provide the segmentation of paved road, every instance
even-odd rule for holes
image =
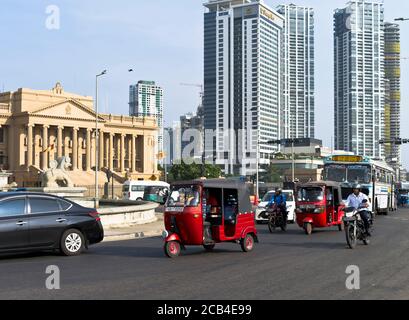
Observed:
[[[243,254],[238,245],[230,244],[219,245],[214,253],[206,253],[200,248],[190,247],[184,255],[175,260],[165,258],[162,251],[162,241],[158,238],[101,244],[93,247],[85,254],[79,257],[68,258],[46,254],[23,255],[0,258],[0,299],[107,299],[311,299],[409,299],[409,210],[402,210],[389,217],[377,217],[375,235],[370,246],[359,245],[356,250],[347,249],[343,233],[333,230],[318,231],[308,238],[297,226],[290,226],[288,233],[269,234],[266,226],[260,226],[260,243],[251,254]],[[46,269],[50,265],[58,265],[61,271],[61,290],[53,291],[45,289]],[[358,265],[361,272],[361,289],[357,291],[347,290],[345,284],[347,276],[345,272],[348,265]]]

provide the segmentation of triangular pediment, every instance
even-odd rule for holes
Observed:
[[[63,101],[43,108],[39,110],[35,111],[30,114],[34,115],[41,116],[51,116],[56,117],[71,118],[81,120],[95,120],[96,113],[92,109],[73,99],[68,99],[70,100]],[[104,118],[99,117],[100,121],[104,121]]]

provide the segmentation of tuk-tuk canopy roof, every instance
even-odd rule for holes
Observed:
[[[206,188],[212,188],[233,189],[238,189],[247,188],[246,183],[239,181],[235,180],[223,179],[195,179],[197,180],[193,180],[181,181],[172,183],[172,185],[190,185],[199,184]]]
[[[297,186],[298,188],[303,187],[321,187],[325,186],[337,188],[341,188],[342,187],[342,183],[333,181],[314,181],[316,182],[311,182],[299,184]]]
[[[183,181],[172,183],[170,187],[177,186],[196,185],[200,185],[204,188],[237,190],[238,196],[239,212],[252,212],[252,206],[250,200],[250,193],[247,184],[243,182],[235,180],[221,179],[196,179],[198,180]]]

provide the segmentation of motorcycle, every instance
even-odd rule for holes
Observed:
[[[268,217],[268,226],[270,233],[273,233],[276,229],[277,228],[281,228],[281,230],[285,232],[287,229],[287,222],[280,208],[275,204],[274,204],[269,208],[268,208],[266,213]]]
[[[354,208],[345,208],[345,216],[343,217],[343,221],[345,226],[346,240],[348,245],[352,250],[356,247],[358,240],[363,241],[364,245],[369,245],[370,243],[369,235],[366,232],[364,222],[361,217],[362,212],[368,212],[367,203],[365,199],[361,205],[358,209]],[[373,224],[373,213],[369,211],[369,225],[371,230]]]

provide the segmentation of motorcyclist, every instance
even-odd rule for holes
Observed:
[[[280,188],[276,188],[274,195],[273,195],[268,204],[267,207],[271,207],[275,204],[280,211],[283,216],[284,222],[285,224],[287,221],[287,215],[288,215],[287,211],[286,198],[284,194],[282,193],[282,189]]]
[[[349,195],[348,199],[347,200],[347,206],[355,208],[357,210],[363,208],[368,208],[369,206],[369,200],[367,195],[361,192],[362,187],[358,184],[357,184],[353,186],[353,193]],[[368,211],[361,211],[360,214],[362,221],[363,219],[366,234],[369,236],[371,235],[369,231],[369,220]]]

